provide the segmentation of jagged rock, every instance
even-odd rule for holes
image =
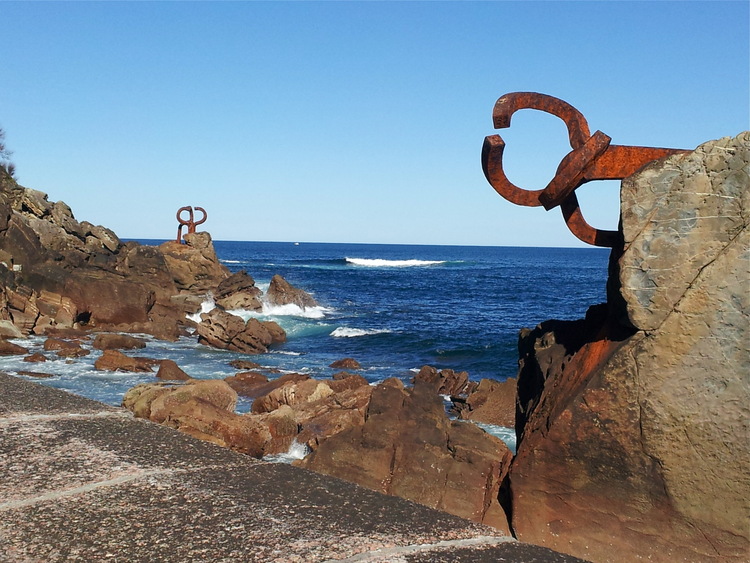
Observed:
[[[104,333],[96,335],[92,346],[97,349],[101,350],[114,349],[141,349],[146,347],[146,343],[143,339],[124,334],[110,333]]]
[[[24,334],[9,320],[0,320],[0,338],[8,339],[9,338],[23,338]]]
[[[242,360],[236,359],[238,360],[233,360],[227,363],[230,366],[240,370],[252,370],[261,368],[262,366],[258,363],[247,360]]]
[[[290,284],[281,276],[277,274],[273,276],[266,294],[266,299],[273,305],[280,305],[295,304],[301,308],[314,307],[318,306],[316,300],[305,291],[294,287]]]
[[[102,356],[95,361],[94,366],[97,370],[104,371],[153,372],[153,366],[157,365],[160,361],[148,358],[138,357],[130,357],[116,350],[104,350]]]
[[[246,322],[241,318],[216,308],[209,312],[201,315],[201,320],[196,329],[200,343],[218,348],[231,350],[250,354],[265,353],[271,345],[284,342],[287,336],[279,325],[272,321],[260,321],[252,317]]]
[[[255,286],[255,281],[243,269],[222,281],[218,286],[214,294],[215,304],[227,310],[242,309],[259,311],[262,310],[262,304],[260,300],[262,293],[260,289]]]
[[[362,369],[360,363],[356,360],[352,358],[343,358],[343,359],[335,361],[328,366],[336,369]]]
[[[695,152],[653,163],[622,183],[623,248],[613,248],[608,307],[593,309],[584,321],[549,321],[520,336],[521,366],[518,383],[518,451],[510,472],[514,529],[518,538],[593,561],[746,561],[749,550],[750,448],[746,423],[750,419],[748,325],[750,319],[748,209],[750,190],[750,132],[702,145]]]
[[[124,396],[123,405],[137,416],[166,424],[195,437],[259,458],[265,455],[287,451],[298,431],[297,424],[290,408],[285,406],[272,413],[261,415],[239,415],[233,412],[236,405],[237,395],[223,380],[193,380],[188,384],[177,386],[166,386],[162,384],[141,384],[129,390]]]
[[[460,420],[468,420],[512,428],[515,428],[516,398],[517,379],[510,378],[502,382],[483,378],[468,394],[464,400],[453,397],[454,411]]]
[[[434,387],[437,393],[443,395],[458,395],[464,392],[468,383],[468,372],[456,372],[450,369],[439,370],[430,366],[423,366],[417,374],[413,377],[413,382],[421,381],[429,384]]]
[[[224,381],[232,387],[238,395],[250,398],[255,398],[259,386],[268,383],[268,378],[263,374],[256,372],[240,372],[233,376],[224,377]]]
[[[168,241],[159,246],[167,267],[179,290],[188,291],[195,293],[204,293],[217,287],[223,280],[229,276],[229,271],[219,261],[215,253],[209,234],[204,232],[185,235],[186,244],[181,244],[175,241]]]
[[[0,356],[19,355],[28,354],[29,350],[21,346],[8,341],[4,339],[0,339]]]
[[[325,382],[312,379],[308,379],[281,386],[262,396],[257,397],[252,404],[252,412],[258,414],[275,410],[282,405],[294,406],[299,403],[308,402],[313,402],[332,395],[334,392]]]
[[[346,429],[320,443],[317,449],[297,464],[303,467],[345,479],[375,490],[405,498],[508,531],[507,519],[498,499],[501,484],[512,456],[504,443],[470,424],[448,421],[441,400],[430,385],[418,381],[409,392],[399,380],[389,380],[373,389],[363,426]]]
[[[159,368],[157,372],[156,377],[161,380],[182,381],[191,380],[190,376],[179,367],[173,360],[166,359],[159,362]]]

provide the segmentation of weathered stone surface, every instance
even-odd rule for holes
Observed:
[[[432,386],[419,382],[408,392],[399,380],[390,380],[374,388],[363,426],[344,430],[322,442],[310,455],[300,462],[300,466],[355,482],[369,488],[408,499],[502,529],[508,529],[507,520],[498,500],[500,485],[510,462],[511,455],[504,443],[468,423],[450,422],[445,414],[441,399],[435,394]]]
[[[456,372],[450,369],[439,370],[430,366],[423,366],[417,374],[413,377],[413,382],[419,381],[430,384],[435,389],[438,394],[447,395],[459,395],[465,391],[468,383],[468,372]]]
[[[258,414],[275,410],[283,405],[293,406],[299,403],[312,402],[328,397],[334,393],[330,386],[325,382],[312,379],[308,379],[297,382],[292,382],[277,388],[266,394],[255,399],[252,406],[252,412]]]
[[[33,363],[40,363],[48,361],[48,358],[42,354],[37,352],[23,358],[23,361]]]
[[[274,305],[282,305],[293,304],[303,308],[319,306],[314,298],[306,292],[289,284],[283,277],[277,274],[273,276],[266,294],[266,298],[268,302]]]
[[[146,343],[144,339],[124,334],[110,333],[104,333],[96,335],[92,346],[97,349],[103,350],[110,349],[142,349],[146,347]]]
[[[259,386],[268,383],[268,378],[263,374],[256,372],[240,372],[235,375],[224,378],[224,381],[232,387],[238,395],[245,397],[255,397]]]
[[[219,380],[192,380],[187,384],[176,386],[166,386],[162,384],[141,384],[129,390],[125,395],[122,404],[137,416],[170,426],[195,437],[256,457],[284,452],[288,450],[298,431],[298,427],[291,409],[287,406],[283,406],[272,413],[261,415],[239,415],[234,412],[238,396],[225,381]]]
[[[153,366],[157,365],[159,361],[148,358],[136,357],[130,357],[116,350],[104,350],[102,356],[95,361],[94,365],[97,370],[106,371],[153,372]]]
[[[750,358],[748,324],[750,318],[748,208],[750,189],[750,133],[709,143],[692,153],[655,163],[622,183],[624,249],[614,249],[609,308],[592,312],[586,321],[548,322],[522,335],[519,346],[523,360],[518,383],[518,452],[510,472],[514,530],[520,540],[547,546],[593,561],[746,561],[750,546],[750,438],[746,424],[750,418]],[[625,325],[639,328],[627,334]]]
[[[516,396],[517,379],[510,378],[502,382],[483,378],[469,393],[465,400],[461,401],[454,400],[454,409],[459,419],[468,420],[512,428],[515,428]]]
[[[246,271],[242,270],[225,279],[219,284],[214,293],[215,304],[226,310],[243,309],[260,311],[262,308],[262,304],[260,300],[262,293],[260,289],[255,286],[255,282],[252,277],[248,275]]]
[[[215,288],[229,275],[229,271],[221,264],[216,256],[209,234],[205,232],[188,234],[184,237],[187,244],[181,244],[174,241],[168,241],[159,246],[167,266],[179,290],[191,291],[195,293],[206,292]]]
[[[159,367],[156,376],[159,380],[184,381],[191,379],[189,375],[185,372],[173,360],[166,359],[159,361]]]
[[[216,308],[201,315],[201,320],[196,329],[200,343],[216,347],[250,354],[265,353],[272,344],[284,342],[287,336],[279,325],[272,321],[260,321],[252,317],[246,322],[239,317]]]

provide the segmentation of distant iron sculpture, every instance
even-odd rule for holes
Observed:
[[[183,227],[187,225],[187,233],[196,233],[196,226],[204,223],[207,218],[207,212],[201,207],[184,206],[178,210],[176,216],[179,224],[178,228],[176,242],[181,243],[183,238],[182,231]],[[203,213],[203,217],[198,221],[194,221],[194,209]],[[188,213],[188,219],[183,219],[182,215],[186,210]]]
[[[504,95],[497,100],[493,112],[493,122],[496,129],[509,128],[512,115],[520,109],[535,109],[554,115],[564,121],[568,130],[570,145],[573,150],[562,159],[555,176],[544,189],[526,190],[518,187],[508,180],[503,170],[502,159],[505,143],[499,135],[486,136],[482,151],[482,166],[487,180],[502,197],[518,205],[529,206],[542,206],[547,210],[560,206],[566,223],[571,232],[582,241],[596,246],[611,247],[615,245],[618,232],[595,229],[585,221],[581,212],[575,190],[585,183],[593,180],[622,179],[632,174],[650,162],[670,155],[691,152],[679,149],[610,145],[611,138],[600,131],[591,134],[586,120],[580,112],[568,103],[548,95],[531,92],[517,92]]]

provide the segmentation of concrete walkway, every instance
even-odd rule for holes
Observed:
[[[499,536],[495,530],[398,498],[382,495],[343,481],[287,465],[262,462],[189,437],[171,429],[131,417],[130,412],[0,373],[0,562],[102,561],[125,562],[251,561],[268,562],[356,561],[361,562],[572,562],[580,560]]]

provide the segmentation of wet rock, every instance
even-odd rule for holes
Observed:
[[[31,363],[40,363],[48,361],[48,358],[42,354],[37,352],[23,358],[23,361]]]
[[[247,360],[241,360],[233,360],[227,363],[230,366],[240,370],[253,370],[262,368],[261,364]]]
[[[262,293],[260,289],[255,286],[255,282],[251,276],[249,276],[245,270],[241,270],[225,279],[219,284],[214,293],[214,297],[216,305],[226,310],[230,310],[241,309],[258,311],[262,310],[262,304],[260,300]]]
[[[258,390],[260,386],[268,383],[268,378],[263,374],[256,372],[240,372],[233,376],[229,376],[224,379],[237,394],[244,397],[253,398],[258,395]]]
[[[29,350],[28,349],[4,339],[0,339],[0,356],[19,355],[28,354]]]
[[[310,307],[315,307],[319,305],[313,297],[303,290],[296,288],[290,284],[281,276],[277,274],[271,280],[266,296],[269,303],[276,306],[291,304],[296,305],[303,309]]]
[[[95,361],[94,365],[97,370],[104,371],[153,372],[153,367],[159,363],[159,360],[154,360],[149,358],[137,357],[130,357],[116,350],[104,350],[102,356]]]
[[[313,402],[333,394],[334,392],[325,382],[312,379],[308,379],[296,382],[293,382],[279,387],[266,394],[255,399],[252,406],[252,412],[258,414],[275,410],[282,405],[294,406],[299,403],[309,402]]]
[[[93,343],[93,347],[100,350],[115,349],[142,349],[146,347],[146,343],[143,339],[124,334],[110,333],[103,333],[96,336]]]
[[[356,360],[352,358],[343,358],[343,359],[335,361],[328,366],[336,369],[362,369],[360,363]]]
[[[178,289],[195,293],[205,293],[215,288],[225,279],[229,276],[229,271],[219,261],[216,255],[208,233],[202,232],[185,235],[186,244],[181,244],[175,241],[168,241],[159,246],[168,269]]]
[[[287,336],[279,325],[271,320],[262,322],[252,317],[246,322],[241,318],[216,308],[209,312],[201,315],[201,320],[196,329],[200,343],[218,348],[251,354],[266,353],[271,345],[284,342]]]
[[[466,398],[462,400],[452,397],[454,404],[454,412],[460,420],[470,420],[478,422],[511,428],[515,428],[516,396],[517,379],[510,378],[505,381],[499,381],[487,379],[482,379],[479,384],[473,387]]]
[[[19,370],[17,373],[24,376],[44,379],[48,378],[55,377],[55,374],[51,374],[47,373],[30,371],[24,370]]]
[[[159,366],[156,377],[161,380],[182,381],[191,380],[190,376],[185,372],[173,360],[165,359],[159,362]]]

